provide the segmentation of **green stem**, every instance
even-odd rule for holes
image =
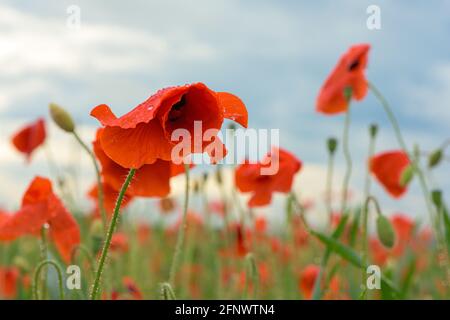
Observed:
[[[178,266],[183,245],[185,236],[185,232],[187,228],[187,214],[189,202],[189,165],[185,163],[185,173],[186,177],[185,182],[185,196],[183,210],[182,220],[179,231],[178,235],[175,249],[169,274],[169,279],[168,283],[173,287],[175,282],[175,277]]]
[[[349,148],[349,130],[351,118],[350,111],[350,103],[349,103],[347,112],[345,114],[345,118],[343,136],[343,151],[346,163],[346,172],[344,178],[342,191],[341,214],[345,214],[347,207],[348,190],[349,184],[350,179],[352,171],[352,163],[351,156]]]
[[[90,156],[94,166],[96,174],[97,181],[98,197],[98,204],[101,217],[103,225],[104,231],[106,231],[107,221],[107,217],[104,205],[104,194],[103,185],[101,179],[101,175],[100,171],[95,155],[92,151],[84,142],[80,137],[76,131],[72,131],[75,138],[81,146],[88,154]]]
[[[363,207],[362,214],[362,260],[364,265],[367,265],[368,259],[368,211],[366,206]],[[367,199],[370,193],[371,182],[370,171],[368,164],[367,166],[365,179],[364,194],[364,199]],[[368,154],[368,162],[372,158],[375,148],[375,135],[370,134],[370,138]],[[362,285],[364,285],[366,277],[366,270],[362,269]],[[364,298],[366,294],[366,288],[361,296]]]
[[[48,252],[48,248],[46,232],[46,227],[42,226],[40,231],[41,239],[41,246],[40,244],[41,253],[40,251],[41,257],[41,261],[45,261],[47,260]],[[41,280],[43,287],[42,289],[43,293],[43,298],[46,299],[47,293],[47,274],[46,270],[43,271],[46,271],[42,273]]]
[[[369,82],[369,87],[376,97],[380,102],[388,116],[389,119],[393,127],[398,141],[401,147],[411,160],[411,164],[415,170],[418,177],[420,186],[424,197],[427,210],[429,214],[429,217],[435,233],[436,237],[438,241],[438,246],[444,249],[445,245],[440,240],[440,229],[439,225],[436,225],[436,217],[439,215],[434,211],[432,206],[431,195],[428,189],[425,177],[419,163],[419,157],[411,156],[411,154],[408,150],[407,146],[402,136],[400,128],[391,107],[387,101],[378,89],[373,84]],[[450,262],[446,260],[446,269],[449,270],[450,268]],[[419,156],[420,152],[417,152]]]
[[[326,194],[327,202],[326,202],[328,214],[329,222],[329,226],[331,230],[332,222],[332,213],[333,215],[331,202],[332,194],[332,185],[334,166],[334,153],[330,153],[329,155],[328,164],[327,176],[326,189]]]
[[[106,237],[104,244],[98,264],[97,270],[95,274],[95,278],[90,297],[91,300],[95,300],[99,293],[100,284],[103,271],[105,263],[111,243],[112,237],[116,227],[119,215],[122,202],[125,196],[126,191],[132,180],[135,174],[136,170],[131,168],[125,180],[118,196],[111,221],[107,232]]]
[[[61,270],[57,263],[52,260],[44,260],[38,265],[34,274],[33,283],[33,295],[35,300],[39,300],[39,292],[38,287],[39,277],[41,273],[42,269],[48,265],[52,265],[55,269],[57,272],[59,288],[60,296],[60,300],[64,300],[64,290]]]
[[[348,140],[349,140],[349,129],[351,120],[350,107],[350,100],[348,103],[348,109],[345,114],[345,118],[343,134],[342,143],[343,141],[343,151],[346,163],[346,172],[344,178],[342,192],[341,207],[341,211],[342,217],[346,215],[347,204],[347,200],[348,188],[352,170],[352,164],[351,157]],[[322,295],[322,278],[327,264],[332,252],[328,246],[321,261],[319,274],[316,279],[314,286],[312,299],[315,300],[319,299]],[[340,234],[336,234],[336,238],[340,236]]]
[[[73,265],[76,261],[76,259],[77,253],[82,252],[85,256],[87,259],[89,263],[89,269],[92,274],[95,275],[94,262],[94,260],[91,254],[87,248],[80,244],[73,248],[71,254],[71,262]]]

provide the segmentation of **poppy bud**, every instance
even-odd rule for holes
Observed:
[[[176,300],[176,297],[172,288],[170,284],[166,282],[162,283],[161,282],[160,288],[161,286],[161,298],[164,300]]]
[[[353,93],[352,87],[345,87],[344,90],[344,96],[348,102],[349,100],[350,102],[352,95],[352,91]]]
[[[216,172],[216,180],[219,185],[221,185],[223,181],[222,173],[220,169],[217,169]]]
[[[414,175],[414,167],[410,165],[403,170],[403,171],[400,178],[400,185],[404,187],[405,187],[409,184],[412,179]]]
[[[327,140],[327,144],[328,150],[331,155],[334,154],[337,148],[337,139],[335,138],[330,138]]]
[[[50,103],[49,108],[50,110],[50,114],[53,120],[57,125],[60,128],[65,131],[70,133],[74,132],[75,126],[75,125],[71,116],[68,112],[58,105],[53,103]]]
[[[206,172],[204,172],[202,176],[203,180],[203,184],[205,184],[208,179],[208,173]]]
[[[258,270],[256,265],[256,261],[254,256],[252,253],[248,253],[246,256],[247,271],[248,279],[251,279],[252,281],[256,281],[258,277]]]
[[[24,272],[28,272],[30,270],[30,266],[26,259],[20,256],[16,256],[13,260],[13,265],[14,265]]]
[[[101,248],[103,240],[104,231],[102,223],[99,219],[96,219],[91,225],[89,230],[93,240],[93,246],[94,252],[97,252]]]
[[[389,220],[384,216],[380,214],[379,214],[377,218],[376,224],[377,234],[380,241],[384,246],[388,248],[392,248],[394,244],[395,240],[395,235],[394,230]]]
[[[198,182],[197,180],[193,182],[193,191],[194,193],[198,193],[200,189],[200,185],[199,180]]]
[[[374,138],[376,137],[378,130],[378,125],[376,124],[371,124],[369,127],[369,132],[371,137]]]
[[[442,205],[442,191],[440,190],[433,190],[431,193],[431,197],[434,204],[439,207]]]
[[[442,149],[437,149],[430,154],[428,158],[428,167],[431,168],[432,168],[438,165],[442,159],[443,154]]]

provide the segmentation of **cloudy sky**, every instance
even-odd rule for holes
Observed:
[[[0,7],[0,203],[3,207],[12,208],[18,205],[21,193],[35,174],[48,175],[48,152],[39,151],[31,164],[26,166],[22,157],[12,149],[9,139],[16,129],[28,121],[47,114],[48,102],[53,101],[65,106],[74,116],[85,140],[91,140],[97,122],[88,116],[91,107],[107,102],[117,114],[122,114],[142,101],[160,87],[201,81],[217,91],[230,91],[240,96],[248,106],[251,128],[280,128],[280,144],[296,153],[305,163],[304,179],[299,175],[299,187],[304,194],[321,193],[326,161],[325,139],[330,136],[341,136],[343,116],[327,117],[314,112],[314,101],[320,86],[342,53],[353,43],[367,42],[372,45],[367,74],[391,102],[409,144],[417,143],[425,150],[431,150],[450,137],[450,43],[448,39],[450,28],[450,1],[434,1],[432,5],[423,1],[235,1],[231,0],[159,1],[27,1],[3,0]],[[381,129],[376,149],[380,151],[398,147],[389,123],[373,95],[369,94],[363,102],[354,105],[350,141],[356,167],[351,183],[356,194],[362,185],[365,167],[363,163],[368,143],[367,128],[370,123],[378,123]],[[74,172],[84,193],[91,175],[89,164],[72,140],[54,127],[50,127],[48,149],[62,170]],[[399,211],[422,217],[424,208],[416,182],[406,197],[399,201],[390,200],[377,185],[373,191],[383,199],[383,205],[391,212]],[[450,192],[450,166],[448,161],[433,173],[433,185]],[[373,3],[381,8],[381,30],[368,30],[366,8]],[[78,6],[81,14],[80,29],[68,28],[67,23],[70,5]],[[338,177],[343,171],[343,158],[338,156]]]

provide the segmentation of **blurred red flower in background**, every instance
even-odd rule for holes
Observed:
[[[396,150],[378,154],[372,157],[369,162],[370,170],[375,176],[389,194],[396,198],[400,197],[407,191],[407,187],[401,184],[401,177],[405,170],[409,167],[410,163],[408,155],[402,151]]]
[[[210,141],[204,143],[202,137],[194,137],[194,121],[201,121],[203,131],[210,129],[220,129],[224,118],[231,119],[246,127],[248,119],[246,107],[240,99],[232,94],[221,92],[214,92],[201,82],[187,85],[167,88],[160,90],[128,113],[117,119],[108,106],[103,104],[96,107],[91,111],[91,115],[99,120],[105,129],[100,140],[104,151],[115,162],[126,168],[139,168],[146,164],[151,164],[159,160],[171,161],[171,150],[176,144],[171,139],[172,132],[177,129],[185,129],[189,131],[192,139],[191,146],[194,153],[194,147],[198,147],[198,141],[202,141],[200,147],[202,152],[206,149],[214,162],[220,160],[216,158],[217,148],[206,148],[210,144],[216,147],[216,142],[223,149],[225,148],[217,136]]]
[[[282,149],[273,148],[271,154],[267,155],[265,160],[261,163],[252,164],[247,161],[236,168],[235,175],[235,183],[239,191],[244,192],[251,192],[252,195],[248,203],[250,207],[262,206],[270,204],[273,192],[281,192],[286,193],[291,191],[294,175],[301,169],[302,163],[292,154]],[[279,167],[277,172],[272,175],[264,175],[260,172],[264,167],[268,168],[274,160],[279,162]]]
[[[47,222],[49,226],[49,235],[54,242],[61,256],[66,263],[70,262],[70,256],[73,248],[80,243],[80,234],[78,224],[72,216],[66,209],[58,197],[53,192],[51,181],[49,179],[41,177],[36,177],[31,183],[23,196],[21,208],[15,213],[11,215],[0,224],[0,241],[10,241],[27,234],[38,234],[39,231]]]
[[[6,299],[12,299],[16,298],[17,294],[17,287],[20,274],[18,268],[14,267],[0,267],[0,297]]]
[[[347,88],[351,89],[352,98],[358,100],[362,100],[366,95],[368,87],[364,72],[367,64],[370,45],[366,44],[359,44],[353,46],[342,56],[332,72],[328,77],[321,89],[318,96],[316,104],[316,110],[321,113],[328,114],[335,114],[347,111],[348,106],[348,102],[344,92]]]
[[[44,143],[46,138],[46,132],[44,119],[41,118],[26,126],[16,133],[12,138],[12,142],[15,147],[19,152],[23,153],[26,157],[27,161],[30,161],[31,156],[35,149]]]

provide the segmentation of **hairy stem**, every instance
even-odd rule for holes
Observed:
[[[185,163],[185,177],[186,175],[185,184],[185,196],[183,209],[182,220],[179,231],[171,265],[169,275],[169,279],[168,283],[174,288],[175,278],[176,272],[178,267],[184,241],[185,236],[185,232],[187,228],[187,214],[189,202],[189,165]]]
[[[104,195],[103,184],[102,184],[100,171],[95,155],[92,150],[88,147],[80,137],[76,131],[74,131],[73,134],[75,138],[81,146],[88,154],[90,156],[95,169],[97,181],[98,197],[98,204],[101,217],[103,225],[104,231],[106,231],[107,221],[107,217],[104,205]]]
[[[44,260],[38,265],[35,271],[33,279],[33,295],[35,300],[40,300],[38,287],[39,285],[39,280],[42,269],[49,265],[53,266],[57,272],[59,289],[60,296],[60,300],[64,300],[64,290],[62,276],[61,268],[59,267],[57,263],[52,260]]]
[[[99,293],[100,284],[103,271],[105,263],[111,243],[112,237],[116,227],[119,215],[122,202],[125,196],[126,191],[131,182],[137,169],[130,169],[130,170],[125,180],[118,196],[111,221],[107,232],[105,241],[102,249],[97,268],[95,275],[95,279],[93,284],[90,296],[90,300],[95,300]]]

